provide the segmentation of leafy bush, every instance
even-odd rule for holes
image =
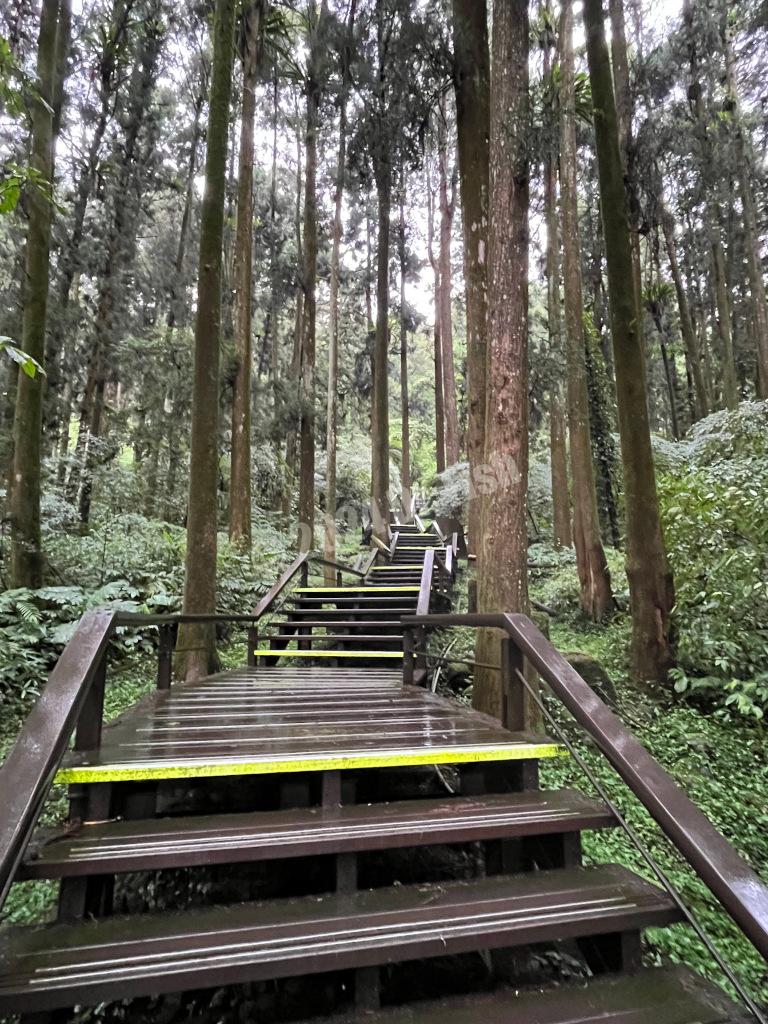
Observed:
[[[717,413],[696,425],[685,447],[687,463],[660,474],[660,496],[666,539],[675,578],[677,597],[675,617],[679,637],[678,666],[674,673],[676,691],[719,700],[726,707],[762,720],[768,704],[768,510],[764,498],[768,485],[768,403],[745,403],[738,411]]]

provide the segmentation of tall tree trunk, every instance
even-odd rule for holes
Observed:
[[[544,165],[544,191],[547,238],[546,260],[548,333],[550,350],[551,376],[549,402],[550,424],[550,450],[553,517],[553,541],[556,548],[570,547],[572,543],[570,501],[568,483],[566,431],[561,384],[563,373],[563,339],[560,282],[560,242],[558,228],[557,189],[557,169],[554,143],[546,154]],[[547,47],[544,52],[544,73],[546,80],[552,72],[550,51]]]
[[[440,228],[439,241],[440,307],[439,313],[443,379],[443,404],[445,416],[445,459],[447,468],[459,462],[459,432],[453,345],[451,245],[458,169],[456,165],[450,177],[449,190],[447,129],[445,104],[443,100],[438,114],[438,157]]]
[[[753,182],[753,172],[754,162],[752,150],[744,128],[734,62],[734,54],[730,39],[729,14],[724,10],[724,44],[728,101],[732,117],[735,155],[743,210],[744,240],[750,288],[750,301],[757,362],[757,392],[759,398],[768,398],[768,304],[762,265],[761,247]]]
[[[108,28],[104,35],[104,43],[98,64],[99,96],[99,111],[84,163],[78,175],[71,225],[59,261],[59,276],[54,290],[56,315],[51,325],[46,350],[47,378],[45,382],[45,404],[46,430],[50,435],[59,430],[69,439],[69,422],[64,422],[60,414],[58,399],[62,377],[68,375],[68,363],[71,357],[72,344],[69,339],[74,332],[69,310],[69,305],[73,284],[80,271],[82,256],[81,252],[86,212],[95,183],[103,139],[113,111],[112,106],[120,70],[118,58],[128,27],[134,0],[114,0]]]
[[[187,543],[183,608],[185,614],[209,614],[215,611],[216,601],[219,370],[220,358],[222,254],[227,161],[228,129],[232,83],[232,66],[235,14],[235,0],[217,0],[213,28],[213,58],[208,122],[204,193],[201,218],[190,453]],[[215,635],[212,624],[184,623],[179,628],[177,646],[177,669],[185,679],[201,678],[216,666]]]
[[[147,125],[152,94],[156,83],[158,61],[164,28],[156,17],[150,15],[144,22],[131,79],[124,119],[124,134],[113,157],[118,171],[112,186],[112,212],[104,261],[99,280],[99,288],[86,382],[82,401],[75,461],[71,469],[68,490],[72,497],[79,492],[79,518],[83,525],[89,523],[94,469],[98,452],[94,439],[101,436],[104,425],[102,415],[108,374],[113,368],[115,342],[125,300],[124,277],[134,253],[141,209],[141,197],[149,156],[155,145],[155,133],[150,129],[142,147],[142,132]]]
[[[312,4],[314,22],[306,84],[307,113],[305,147],[306,155],[304,223],[304,307],[300,371],[300,459],[298,517],[298,551],[310,551],[314,546],[315,495],[315,360],[316,338],[316,293],[318,238],[316,183],[317,179],[317,143],[320,97],[320,26],[325,17],[326,7],[324,0],[318,13],[315,3]]]
[[[299,280],[295,292],[293,347],[290,378],[291,382],[297,381],[300,373],[304,317],[303,256],[302,217],[302,202],[304,193],[302,159],[301,131],[297,117],[296,126],[296,184],[294,222],[298,273]],[[293,504],[296,461],[298,446],[297,439],[299,420],[291,406],[290,410],[292,422],[288,431],[285,452],[285,471],[282,501],[282,511],[287,529]],[[298,410],[299,387],[295,392]]]
[[[488,345],[485,462],[495,469],[495,478],[483,502],[483,518],[479,564],[478,602],[480,611],[528,612],[527,564],[528,378],[529,138],[529,20],[527,0],[495,0],[493,11],[493,52],[491,93],[488,318]],[[473,691],[473,706],[499,718],[502,714],[500,673],[477,667]],[[499,665],[500,653],[498,636],[487,630],[478,635],[477,661]],[[528,712],[525,719],[537,717]]]
[[[616,100],[620,147],[624,169],[628,216],[632,249],[633,279],[639,320],[642,324],[642,281],[639,224],[640,212],[635,169],[635,150],[632,125],[634,103],[630,85],[629,67],[624,9],[624,0],[609,0],[609,14],[611,29],[611,51],[613,63],[613,77]]]
[[[683,7],[683,18],[688,34],[690,73],[689,92],[699,146],[699,156],[707,209],[707,233],[709,242],[712,283],[716,301],[716,330],[719,342],[719,352],[722,374],[722,395],[724,404],[731,409],[738,407],[739,396],[732,335],[730,305],[725,257],[722,240],[722,216],[715,183],[712,179],[713,151],[705,113],[702,84],[699,80],[698,63],[693,22],[693,9],[689,0],[685,0]]]
[[[609,54],[606,42],[602,0],[585,0],[584,12],[589,70],[592,88],[602,213],[606,253],[620,433],[625,486],[627,530],[627,568],[632,608],[632,661],[635,674],[642,679],[663,679],[672,662],[671,612],[674,602],[674,585],[666,554],[660,519],[647,408],[643,351],[634,297],[625,287],[632,274],[631,241],[625,203],[623,170]]]
[[[485,408],[486,404],[487,278],[490,100],[490,65],[488,41],[488,17],[486,0],[453,0],[454,77],[457,117],[458,154],[464,243],[464,267],[466,288],[467,378],[467,451],[471,481],[475,480],[484,461]],[[482,498],[470,485],[467,528],[470,550],[475,554],[479,548]]]
[[[434,244],[435,226],[435,202],[428,162],[427,167],[427,240],[428,258],[433,271],[434,285],[434,329],[433,334],[434,356],[434,372],[436,463],[437,472],[442,473],[446,467],[444,383],[442,341],[441,334],[441,284],[439,260],[435,252]]]
[[[235,374],[233,392],[230,488],[229,538],[237,547],[250,553],[252,538],[251,515],[251,394],[252,360],[251,316],[252,300],[253,202],[254,124],[256,104],[256,89],[260,59],[262,24],[265,13],[265,0],[257,0],[244,12],[241,38],[243,78],[234,269],[235,311]]]
[[[580,602],[583,611],[595,621],[600,621],[612,611],[613,603],[610,576],[600,534],[590,429],[585,346],[580,245],[578,216],[575,78],[573,43],[573,0],[563,0],[561,40],[562,58],[562,129],[560,164],[565,308],[568,378],[567,384],[571,471],[573,495],[573,533],[580,587]]]
[[[683,282],[676,250],[674,219],[662,202],[660,217],[668,260],[677,298],[681,332],[692,377],[694,392],[694,413],[697,420],[705,417],[709,410],[709,402],[702,367],[701,354],[693,323],[686,289]]]
[[[272,389],[273,410],[276,415],[279,408],[279,382],[280,370],[279,347],[279,272],[277,260],[277,173],[278,133],[279,93],[279,74],[275,67],[273,87],[272,160],[270,186],[270,292],[269,326],[268,333],[270,343],[270,373]]]
[[[38,373],[32,378],[19,369],[13,429],[14,450],[8,505],[11,530],[11,586],[35,588],[42,586],[43,570],[40,527],[40,493],[43,377]],[[68,51],[68,41],[59,37],[59,33],[68,35],[70,22],[69,0],[43,0],[38,40],[37,63],[37,87],[32,99],[32,132],[30,165],[45,183],[53,183],[55,143],[54,126],[54,104],[58,87],[58,54],[62,49]],[[45,360],[45,337],[50,266],[49,258],[53,203],[41,188],[31,188],[28,194],[28,222],[22,331],[22,348],[42,366]]]
[[[411,511],[411,471],[410,448],[410,422],[408,364],[408,330],[405,289],[408,266],[406,244],[405,199],[405,180],[403,180],[400,191],[398,245],[400,277],[400,365],[402,440],[401,477],[401,503],[403,514],[407,520]]]
[[[376,7],[378,64],[377,75],[377,87],[378,127],[373,159],[378,211],[376,302],[376,322],[373,355],[373,383],[371,429],[372,455],[372,523],[374,535],[383,540],[387,539],[389,523],[389,460],[388,359],[389,329],[389,265],[392,174],[390,133],[386,125],[386,103],[387,79],[392,70],[387,67],[386,49],[387,45],[383,1],[377,0]]]
[[[324,542],[324,556],[329,561],[336,561],[337,464],[339,325],[340,271],[340,253],[343,228],[342,211],[345,182],[347,136],[347,103],[350,85],[350,71],[349,56],[352,46],[357,0],[352,0],[347,22],[342,72],[342,85],[339,100],[339,139],[335,179],[334,206],[330,276],[330,331],[329,336],[326,443],[326,500]],[[327,586],[333,586],[335,581],[335,571],[332,566],[326,566],[325,577]]]

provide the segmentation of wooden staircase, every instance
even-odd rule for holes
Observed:
[[[49,770],[32,757],[26,733],[9,758],[0,781],[18,791],[0,846],[9,881],[59,879],[59,922],[34,928],[6,929],[0,936],[0,1015],[29,1014],[37,1020],[71,1007],[244,983],[279,985],[281,979],[324,977],[340,979],[334,1021],[379,1024],[722,1024],[744,1020],[741,1011],[705,980],[682,969],[643,969],[641,930],[678,923],[681,911],[668,893],[616,864],[581,866],[581,833],[617,825],[607,806],[572,790],[543,791],[538,788],[538,761],[564,752],[546,736],[511,728],[403,681],[414,670],[401,617],[447,611],[455,568],[455,545],[420,525],[395,525],[390,557],[368,565],[349,586],[309,586],[306,574],[292,591],[285,582],[267,595],[250,631],[248,667],[167,687],[167,656],[161,643],[158,693],[101,733],[98,676],[80,703],[97,718],[80,716],[74,750],[61,759],[51,751]],[[274,898],[129,915],[114,913],[114,880],[124,874],[259,864],[273,874]],[[582,980],[562,986],[520,981],[500,950],[557,950],[580,968]],[[70,785],[72,823],[64,830],[31,830],[50,777]],[[402,996],[402,978],[426,978],[442,962],[453,976],[452,997],[422,1000],[430,985],[407,984],[405,1005],[383,1005]],[[428,875],[402,883],[379,865],[398,851],[411,851]],[[48,685],[60,711],[65,684],[54,673]],[[307,888],[308,864],[320,869],[320,881]],[[264,608],[275,616],[269,634],[262,629]],[[451,867],[457,849],[463,856],[460,878]],[[452,766],[449,786],[437,766]],[[409,962],[420,964],[418,974],[403,974]],[[482,964],[482,984],[471,985]]]

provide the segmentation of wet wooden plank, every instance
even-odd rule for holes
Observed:
[[[71,754],[58,776],[60,782],[86,782],[194,777],[503,760],[558,756],[560,748],[546,738],[508,732],[493,719],[416,687],[402,687],[399,672],[373,669],[266,668],[236,670],[157,693],[105,731],[101,751]]]

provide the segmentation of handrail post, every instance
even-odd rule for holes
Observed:
[[[259,644],[259,631],[257,626],[252,625],[248,628],[247,635],[247,663],[248,667],[257,667],[258,663],[258,659],[255,652]]]
[[[89,751],[98,750],[101,742],[107,670],[107,650],[102,655],[90,685],[78,718],[73,745],[74,751]],[[92,785],[71,785],[69,789],[69,821],[84,821],[89,817],[89,805],[94,794]]]
[[[300,568],[300,579],[302,587],[306,587],[308,583],[309,573],[309,567],[308,560],[305,560],[302,564]]]
[[[168,623],[159,625],[158,647],[157,690],[170,690],[172,679],[173,639],[173,626]]]
[[[502,725],[511,731],[525,731],[529,724],[526,720],[526,704],[523,686],[517,675],[518,670],[521,674],[524,670],[524,659],[518,647],[510,637],[505,637],[501,640],[500,673],[502,689]]]
[[[414,630],[410,627],[404,627],[403,632],[403,685],[413,685],[415,665],[414,658]]]

